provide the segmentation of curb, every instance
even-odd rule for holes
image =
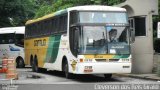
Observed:
[[[142,76],[130,74],[113,74],[117,76],[128,77],[140,79],[151,80],[156,81],[160,81],[160,77],[156,76],[158,77],[145,76]]]

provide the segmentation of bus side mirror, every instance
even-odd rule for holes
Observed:
[[[129,25],[130,37],[130,42],[133,43],[135,42],[135,22],[134,18],[129,18]]]
[[[76,48],[74,48],[77,54],[79,51],[79,28],[75,28],[74,35],[74,47]]]
[[[74,51],[75,49],[76,54],[80,52],[79,51],[78,42],[75,42]]]
[[[71,48],[74,55],[75,55],[76,57],[79,52],[79,35],[80,31],[79,33],[79,28],[74,26],[72,27],[71,28],[70,32],[71,38],[70,38],[72,46]]]
[[[135,30],[134,29],[130,29],[130,39],[131,43],[134,43],[135,41]]]

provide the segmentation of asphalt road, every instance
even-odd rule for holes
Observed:
[[[55,71],[39,72],[40,73],[31,72],[33,71],[29,68],[22,68],[24,69],[19,69],[17,70],[19,74],[19,80],[13,80],[11,83],[11,80],[0,80],[0,90],[11,90],[11,89],[5,89],[10,86],[7,85],[15,85],[14,89],[12,88],[12,90],[64,90],[64,89],[67,90],[115,90],[119,89],[124,90],[131,90],[129,89],[136,90],[144,90],[142,89],[150,90],[152,89],[151,86],[156,90],[156,89],[159,90],[160,88],[160,82],[151,80],[140,79],[136,78],[126,77],[121,76],[113,75],[112,79],[108,80],[105,80],[103,76],[104,75],[74,75],[73,79],[67,79],[65,78],[63,73],[61,72]],[[145,86],[149,89],[147,89],[143,86],[148,85],[150,86]],[[112,87],[110,86],[110,87],[107,85],[113,85]],[[121,86],[124,85],[123,87]],[[16,88],[17,86],[17,89]]]

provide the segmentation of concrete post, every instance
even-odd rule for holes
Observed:
[[[133,57],[132,64],[133,65],[132,69],[132,73],[151,73],[153,68],[153,38],[152,21],[152,15],[158,15],[158,0],[126,0],[126,2],[120,4],[115,6],[126,8],[127,11],[130,18],[139,17],[145,17],[145,21],[146,21],[145,25],[146,31],[146,35],[142,36],[137,36],[135,37],[135,41],[132,45],[131,50],[132,48],[132,53]],[[137,23],[139,22],[135,22],[133,23]]]

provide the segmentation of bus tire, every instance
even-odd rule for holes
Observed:
[[[30,59],[30,66],[32,66],[33,62],[33,56],[31,54]]]
[[[69,68],[68,63],[69,62],[65,61],[64,66],[65,77],[68,79],[71,79],[73,75],[74,74],[69,73]]]
[[[104,74],[104,78],[107,80],[111,79],[112,78],[112,74]]]
[[[16,59],[16,67],[19,68],[24,68],[25,66],[23,58],[19,57]]]
[[[34,72],[38,72],[39,71],[37,58],[36,56],[32,62],[32,71]]]

